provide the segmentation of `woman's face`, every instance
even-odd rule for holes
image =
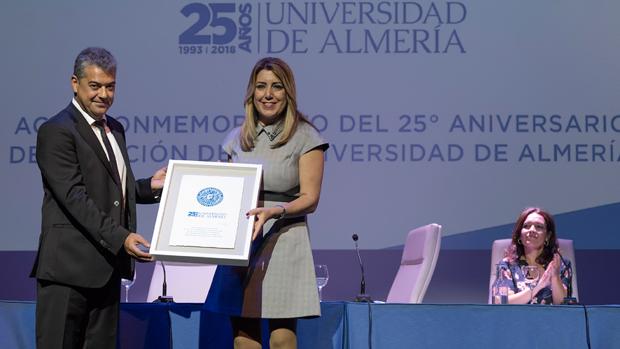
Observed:
[[[280,80],[272,71],[263,69],[258,73],[254,89],[253,101],[255,107],[258,112],[259,121],[267,125],[271,124],[276,121],[286,106],[286,92],[284,86]]]
[[[544,245],[548,235],[547,231],[546,224],[544,217],[537,213],[530,213],[526,218],[523,224],[521,231],[520,238],[523,244],[526,249],[541,249]]]

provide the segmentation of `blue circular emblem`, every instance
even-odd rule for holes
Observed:
[[[223,198],[223,194],[221,190],[211,187],[203,189],[197,194],[197,200],[201,205],[209,207],[214,206],[222,202]]]

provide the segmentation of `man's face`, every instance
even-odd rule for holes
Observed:
[[[94,65],[89,65],[84,70],[84,76],[78,79],[74,74],[71,80],[73,90],[76,95],[76,100],[84,110],[86,112],[95,119],[98,120],[102,118],[113,103],[115,87],[115,72],[111,73],[107,73],[100,68]]]

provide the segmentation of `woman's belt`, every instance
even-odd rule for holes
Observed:
[[[283,192],[285,193],[279,192],[264,191],[259,194],[259,200],[262,201],[288,202],[290,202],[298,198],[298,197],[297,193]]]

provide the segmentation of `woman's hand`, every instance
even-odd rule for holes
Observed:
[[[547,271],[549,271],[553,277],[559,276],[560,274],[561,258],[559,254],[555,252],[553,260],[551,261],[547,267]]]
[[[546,287],[550,286],[552,277],[551,273],[549,268],[547,268],[542,275],[539,280],[537,284],[533,290],[533,295],[536,295],[540,291]]]
[[[323,150],[317,148],[306,153],[301,156],[299,162],[300,190],[298,197],[294,200],[285,204],[287,215],[294,216],[308,214],[314,212],[319,202],[320,192],[323,174],[324,160],[324,154]],[[256,239],[261,232],[266,221],[285,213],[282,207],[277,206],[273,207],[260,207],[252,209],[246,213],[246,217],[254,216],[255,221],[252,240]]]
[[[558,253],[555,253],[553,259],[547,267],[545,274],[549,273],[550,285],[552,292],[553,304],[561,304],[564,299],[567,295],[567,287],[563,283],[560,274],[560,268],[562,263],[562,259]]]
[[[255,240],[262,231],[262,228],[266,221],[281,214],[283,209],[280,207],[259,207],[251,210],[246,213],[246,217],[251,218],[249,217],[254,216],[255,221],[253,231],[252,240]]]
[[[534,295],[544,288],[552,285],[554,279],[558,279],[560,272],[561,257],[556,253],[552,261],[548,265],[546,269],[540,278],[538,283],[536,287],[535,287],[533,291]]]

